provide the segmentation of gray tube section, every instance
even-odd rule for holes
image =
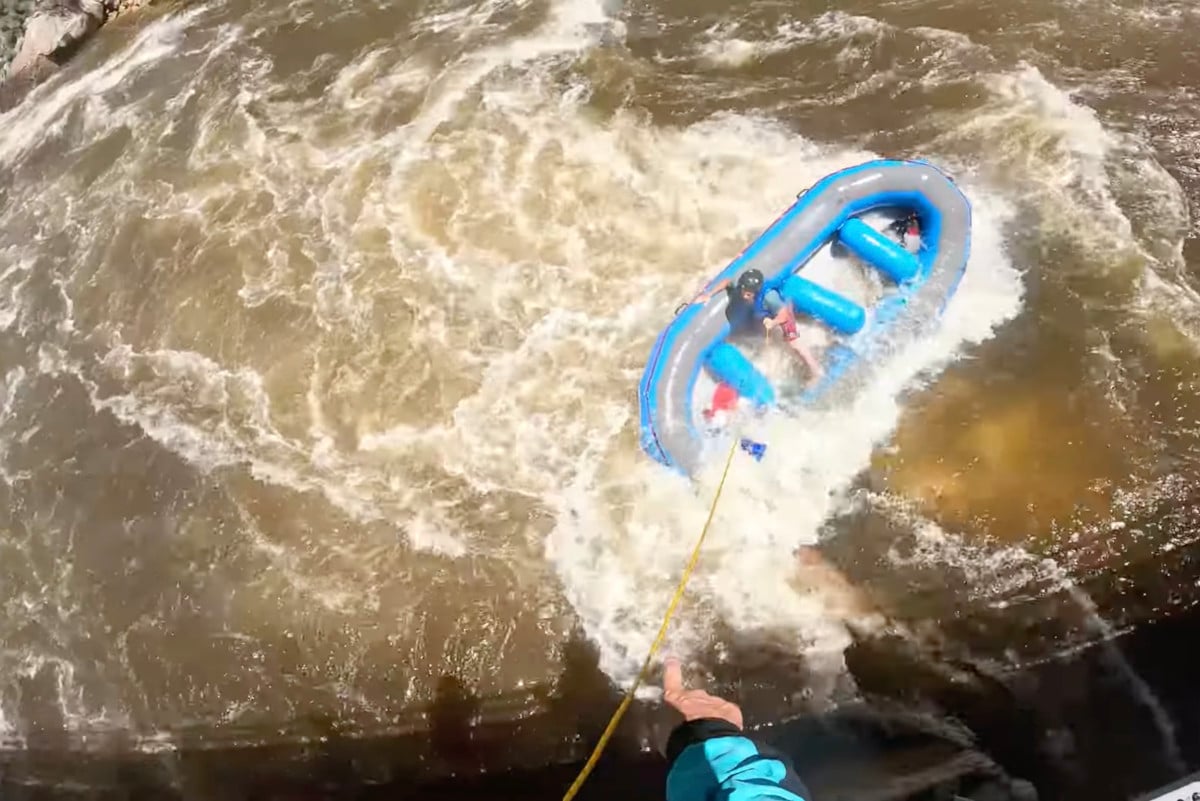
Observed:
[[[751,267],[763,271],[769,282],[815,240],[827,241],[847,214],[858,215],[876,208],[902,206],[931,208],[940,214],[940,226],[933,247],[935,255],[925,281],[912,293],[906,318],[935,319],[960,278],[970,245],[970,205],[959,189],[939,169],[921,162],[884,161],[852,168],[823,180],[801,197],[802,208],[761,248],[752,247],[730,266],[737,269],[721,275],[738,275]],[[681,471],[693,476],[701,466],[704,442],[694,429],[692,403],[693,383],[709,348],[727,334],[726,293],[720,292],[694,313],[686,331],[681,332],[661,356],[664,361],[655,391],[655,408],[651,423],[659,442]]]

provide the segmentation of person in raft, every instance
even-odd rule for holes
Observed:
[[[822,377],[823,372],[819,363],[808,348],[799,339],[795,311],[790,300],[785,299],[777,289],[770,289],[763,293],[764,279],[762,272],[756,269],[749,269],[741,274],[735,283],[729,279],[723,279],[698,297],[695,302],[705,303],[723,289],[729,297],[725,315],[736,333],[750,329],[760,312],[758,299],[761,294],[761,307],[765,314],[763,325],[769,335],[772,330],[779,327],[785,343],[804,362],[810,373],[810,384],[815,383]]]
[[[701,690],[685,688],[680,661],[670,658],[665,661],[663,679],[663,700],[685,718],[670,734],[666,749],[669,768],[666,784],[666,801],[710,801],[715,798],[730,801],[806,801],[811,795],[787,760],[780,754],[755,741],[743,733],[743,714],[738,706]]]

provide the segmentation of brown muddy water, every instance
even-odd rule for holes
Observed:
[[[57,76],[0,119],[0,733],[17,750],[50,726],[73,747],[169,751],[186,742],[258,747],[310,737],[314,718],[356,737],[402,734],[450,677],[500,717],[537,715],[573,636],[591,643],[601,675],[623,684],[632,676],[706,511],[714,476],[691,488],[637,451],[635,387],[647,351],[674,309],[817,177],[875,155],[929,158],[952,172],[974,202],[976,220],[969,272],[938,333],[881,365],[851,405],[767,421],[772,469],[739,461],[671,647],[719,679],[754,667],[743,643],[805,666],[798,709],[831,709],[860,696],[845,654],[861,638],[897,637],[933,664],[946,652],[1000,677],[1182,612],[1200,599],[1193,561],[1197,452],[1200,245],[1189,208],[1200,197],[1198,9],[1186,2],[899,0],[846,3],[557,0],[408,3],[234,1],[162,6],[110,26]],[[1180,751],[1168,706],[1115,651],[1111,674],[1146,713],[1170,771],[1197,762]],[[797,563],[795,548],[819,543],[844,576]],[[783,716],[769,692],[758,714]]]

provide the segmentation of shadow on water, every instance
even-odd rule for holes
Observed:
[[[893,607],[894,623],[883,634],[858,632],[832,672],[828,654],[801,657],[764,633],[721,632],[721,644],[694,666],[710,690],[740,702],[759,735],[792,757],[817,799],[1043,799],[1117,801],[1163,786],[1200,767],[1200,716],[1190,644],[1200,641],[1200,597],[1185,596],[1200,558],[1200,540],[1111,571],[1082,571],[1077,585],[1062,575],[1041,576],[1041,589],[998,605],[957,599],[940,570],[929,578],[949,613],[931,617],[926,604]],[[286,731],[177,732],[158,753],[112,740],[81,753],[58,709],[58,669],[49,663],[22,680],[20,712],[26,748],[0,754],[0,799],[75,798],[301,801],[340,798],[560,798],[620,701],[587,640],[578,631],[562,646],[560,675],[554,683],[496,697],[480,697],[456,675],[442,676],[431,704],[396,715],[386,733],[365,736],[335,719],[307,718]],[[661,798],[665,777],[661,748],[676,718],[658,704],[634,704],[581,798]],[[878,529],[880,518],[864,514],[822,549],[855,585],[881,589],[886,567],[855,557],[855,537],[903,542],[905,531]],[[1129,522],[1140,530],[1192,520],[1200,501],[1189,494]],[[907,599],[923,593],[918,575],[910,570],[901,589]],[[1027,649],[1032,642],[1049,644],[1037,654]]]
[[[950,659],[937,663],[901,636],[859,638],[846,654],[848,678],[859,697],[817,714],[804,701],[805,670],[794,657],[771,645],[742,636],[722,660],[707,667],[716,689],[744,701],[749,721],[769,720],[756,734],[791,756],[819,801],[879,799],[1084,799],[1100,801],[1128,798],[1178,778],[1180,768],[1165,764],[1153,722],[1125,684],[1112,680],[1110,648],[1119,648],[1170,714],[1178,747],[1194,770],[1200,762],[1200,710],[1195,703],[1194,672],[1180,661],[1181,643],[1200,641],[1200,613],[1194,612],[1137,628],[1114,643],[1084,649],[1013,673],[997,674]],[[367,738],[350,736],[331,720],[304,720],[305,737],[257,747],[220,747],[207,740],[177,739],[178,748],[160,753],[71,753],[53,732],[62,722],[42,719],[23,752],[8,754],[3,761],[0,795],[6,801],[47,798],[223,799],[229,801],[315,801],[319,799],[432,798],[557,799],[569,784],[620,697],[597,666],[597,653],[578,635],[564,646],[562,673],[555,684],[520,698],[479,698],[455,676],[444,676],[435,699],[397,734]],[[659,751],[674,718],[656,704],[638,704],[630,711],[581,798],[662,798],[666,769]],[[30,693],[52,676],[33,676]]]

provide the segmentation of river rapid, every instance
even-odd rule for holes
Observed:
[[[85,745],[116,735],[139,749],[170,748],[179,733],[246,744],[288,737],[297,720],[318,714],[351,732],[389,732],[450,674],[484,699],[552,685],[572,634],[593,643],[601,670],[621,685],[632,679],[706,512],[716,474],[690,486],[638,450],[635,386],[653,339],[675,309],[818,177],[873,156],[925,157],[951,171],[975,205],[974,252],[940,330],[877,367],[850,405],[765,422],[771,469],[738,461],[670,648],[716,665],[733,659],[730,642],[751,636],[805,659],[817,705],[852,696],[842,655],[853,640],[885,626],[952,632],[964,608],[1010,624],[971,634],[972,648],[991,664],[1014,669],[1197,603],[1195,571],[1170,559],[1195,542],[1189,504],[1196,491],[1200,248],[1189,209],[1199,197],[1197,10],[1185,2],[861,0],[840,5],[769,0],[519,0],[380,2],[218,0],[151,9],[108,26],[60,73],[0,119],[0,733],[15,746],[48,721]],[[823,542],[853,583],[808,578],[795,549]]]

